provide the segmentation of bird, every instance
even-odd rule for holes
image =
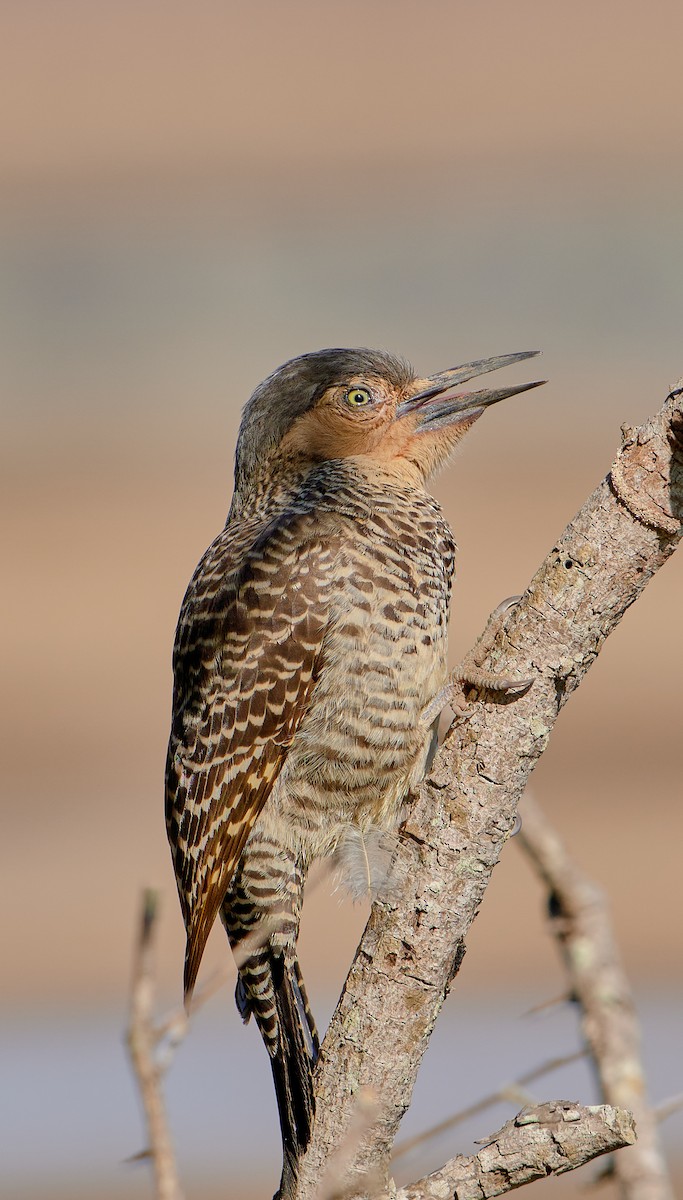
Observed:
[[[384,351],[333,348],[300,355],[277,369],[256,388],[243,410],[235,454],[234,492],[226,523],[200,560],[183,600],[174,643],[172,720],[166,770],[166,822],[187,938],[184,978],[186,1000],[192,993],[209,933],[220,916],[239,967],[236,1003],[245,1022],[253,1014],[270,1057],[283,1142],[282,1196],[289,1194],[314,1121],[313,1072],[320,1044],[296,952],[305,878],[312,862],[335,855],[350,836],[395,829],[434,752],[438,713],[447,683],[448,622],[456,546],[448,521],[426,485],[486,408],[544,381],[470,392],[458,389],[470,379],[534,356],[535,350],[482,359],[420,378],[407,362]]]

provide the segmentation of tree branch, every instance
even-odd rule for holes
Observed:
[[[158,900],[157,892],[148,888],[144,894],[139,932],[135,950],[127,1042],[134,1074],[139,1088],[146,1119],[150,1147],[135,1159],[151,1158],[155,1179],[155,1193],[158,1200],[182,1200],[182,1196],[164,1104],[161,1085],[163,1070],[156,1060],[155,1053],[159,1035],[153,1021],[154,985],[153,956]]]
[[[641,1059],[638,1023],[630,988],[619,959],[604,894],[575,865],[555,831],[530,795],[526,795],[522,803],[523,821],[520,841],[549,890],[550,927],[561,947],[569,977],[570,990],[580,1006],[583,1030],[605,1102],[629,1108],[636,1120],[638,1143],[628,1155],[618,1156],[613,1169],[623,1200],[674,1200],[653,1111],[648,1104],[646,1084]]]
[[[497,1196],[552,1174],[559,1175],[583,1165],[601,1155],[632,1144],[636,1141],[633,1118],[625,1111],[608,1106],[583,1107],[573,1102],[562,1101],[526,1107],[491,1138],[479,1153],[471,1157],[457,1156],[439,1170],[397,1192],[394,1200],[431,1200],[456,1196],[458,1200],[476,1200]]]
[[[638,431],[627,430],[611,474],[595,490],[542,564],[518,606],[512,610],[481,665],[499,674],[536,678],[531,690],[516,700],[484,695],[453,728],[404,826],[397,854],[400,865],[392,898],[375,904],[325,1040],[316,1078],[317,1116],[312,1141],[301,1163],[297,1199],[311,1199],[328,1157],[344,1143],[359,1088],[371,1088],[379,1100],[379,1117],[361,1140],[345,1175],[352,1189],[370,1169],[389,1187],[390,1150],[401,1118],[409,1104],[415,1079],[435,1021],[464,954],[466,936],[515,819],[517,804],[530,774],[546,746],[559,711],[591,666],[607,636],[680,542],[683,507],[683,416],[680,394],[671,393],[661,411]]]

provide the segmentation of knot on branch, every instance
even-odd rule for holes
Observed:
[[[680,534],[683,521],[683,411],[681,406],[683,387],[676,387],[669,395],[661,419],[638,428],[622,426],[623,441],[610,473],[611,487],[617,497],[635,519],[650,528],[669,536]]]

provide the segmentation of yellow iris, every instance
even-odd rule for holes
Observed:
[[[368,389],[360,387],[354,387],[349,390],[346,395],[346,399],[349,404],[354,407],[358,407],[363,406],[371,402],[372,398],[371,394]]]

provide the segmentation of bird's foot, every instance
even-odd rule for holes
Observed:
[[[423,716],[428,724],[449,704],[457,719],[467,709],[466,690],[473,689],[505,694],[525,692],[534,682],[533,678],[516,679],[483,669],[480,664],[490,650],[509,610],[519,602],[520,595],[507,598],[499,604],[490,617],[481,639],[451,674],[447,683],[425,709]]]

